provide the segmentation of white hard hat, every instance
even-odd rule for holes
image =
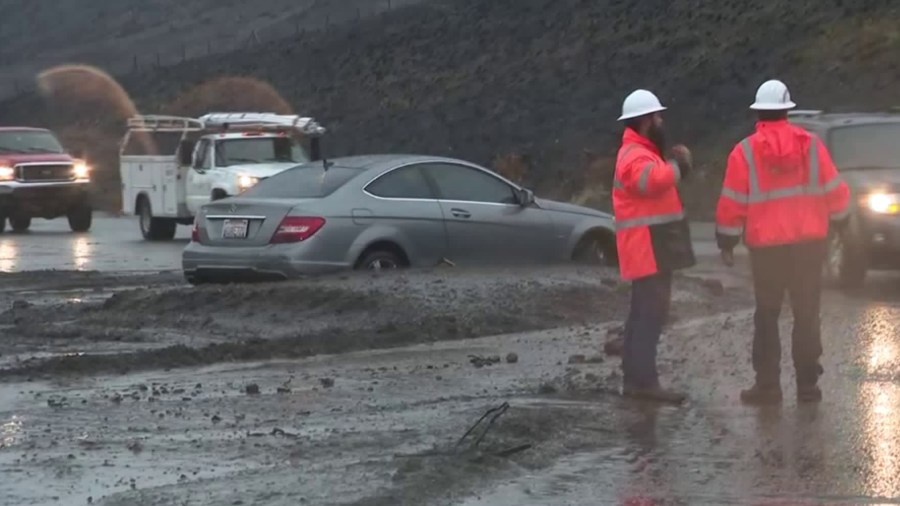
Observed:
[[[620,121],[639,117],[661,111],[666,110],[666,107],[662,106],[659,100],[652,92],[642,89],[638,89],[626,97],[623,103],[622,110],[622,115],[617,119]]]
[[[793,109],[797,105],[792,101],[789,89],[783,82],[776,80],[771,80],[762,84],[759,88],[756,95],[756,101],[749,107],[753,110],[764,111],[779,111]]]

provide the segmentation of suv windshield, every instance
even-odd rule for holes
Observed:
[[[331,167],[326,172],[320,164],[301,166],[282,172],[263,180],[240,195],[240,197],[253,198],[320,198],[328,196],[356,176],[362,173],[363,169],[339,167]]]
[[[309,158],[301,145],[291,138],[285,137],[261,137],[259,138],[250,138],[228,139],[217,141],[216,146],[216,166],[223,167],[234,165],[260,163],[303,163],[308,162]]]
[[[0,131],[0,153],[56,153],[60,154],[64,153],[64,149],[52,133],[45,131]]]
[[[842,169],[892,167],[900,167],[900,123],[875,124],[840,127],[835,129],[830,133],[831,154],[836,165]]]

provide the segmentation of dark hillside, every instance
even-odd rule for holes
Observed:
[[[897,104],[900,73],[900,2],[831,0],[438,0],[372,17],[362,23],[199,60],[124,78],[122,83],[142,111],[168,111],[198,113],[209,107],[241,109],[247,94],[229,94],[214,86],[188,100],[179,97],[201,84],[222,76],[250,77],[270,84],[299,112],[313,114],[331,128],[333,135],[328,144],[331,154],[400,151],[454,155],[489,164],[503,157],[505,166],[526,164],[526,181],[553,195],[603,203],[602,173],[614,151],[620,128],[615,122],[622,97],[635,86],[653,88],[671,108],[668,118],[673,139],[689,142],[708,174],[688,190],[693,209],[706,210],[717,193],[719,166],[730,146],[752,127],[747,108],[759,83],[775,75],[787,81],[801,107],[876,108]],[[94,126],[102,123],[96,108],[74,114],[71,100],[44,101],[34,96],[0,104],[0,122],[46,123],[63,130],[77,119]]]

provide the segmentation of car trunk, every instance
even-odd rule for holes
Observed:
[[[294,207],[303,202],[298,200],[254,199],[236,198],[209,203],[204,206],[205,213],[201,213],[201,244],[229,247],[256,247],[268,245],[282,221]]]

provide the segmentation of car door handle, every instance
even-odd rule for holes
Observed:
[[[469,218],[471,217],[471,213],[465,210],[457,208],[453,208],[451,209],[451,213],[454,217],[461,218]]]

